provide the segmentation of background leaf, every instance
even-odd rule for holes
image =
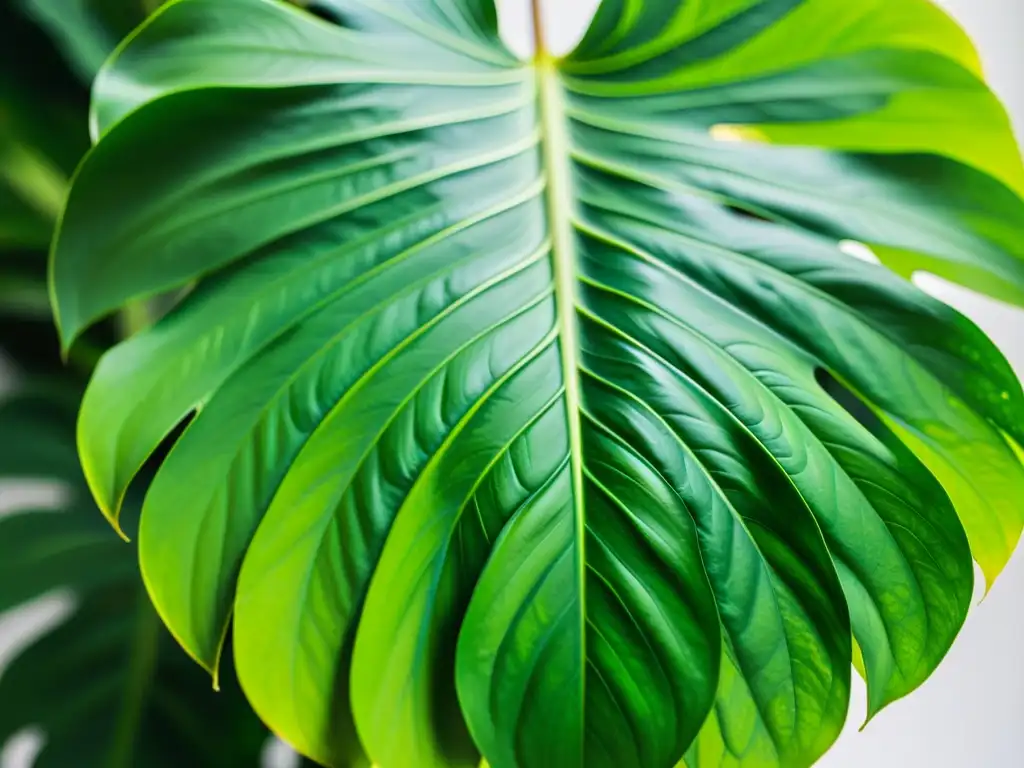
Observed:
[[[85,82],[90,82],[104,61],[120,41],[160,4],[161,0],[16,0],[25,14],[54,38],[74,71]]]
[[[25,479],[58,484],[64,500],[59,511],[19,511],[0,519],[0,611],[6,611],[58,589],[74,595],[74,613],[18,655],[0,677],[0,744],[28,725],[42,727],[48,740],[35,766],[65,766],[73,763],[103,766],[257,765],[267,735],[229,679],[225,692],[213,693],[208,678],[195,668],[161,626],[140,583],[134,550],[116,539],[96,513],[82,483],[73,440],[73,419],[77,397],[60,386],[36,382],[30,394],[16,395],[0,405],[0,484]]]

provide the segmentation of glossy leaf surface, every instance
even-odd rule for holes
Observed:
[[[135,298],[195,285],[174,312],[106,355],[92,380],[79,420],[79,444],[91,489],[114,523],[132,476],[176,425],[193,413],[145,498],[140,537],[143,574],[160,613],[191,655],[214,671],[231,616],[240,682],[261,717],[303,752],[328,765],[476,766],[482,754],[492,766],[674,766],[810,766],[832,743],[845,721],[855,637],[869,686],[870,714],[918,687],[942,659],[965,617],[973,586],[972,553],[990,580],[1000,573],[1022,530],[1024,470],[1013,446],[1024,442],[1024,394],[1004,358],[973,324],[890,270],[846,255],[849,240],[867,243],[902,275],[922,268],[1012,301],[1024,298],[1024,173],[1002,109],[981,80],[971,44],[947,17],[925,0],[606,0],[575,53],[522,64],[501,45],[490,0],[332,0],[315,4],[322,19],[272,0],[180,0],[157,12],[101,70],[92,113],[97,145],[79,172],[53,255],[51,281],[66,344],[96,319]]]
[[[47,741],[34,763],[35,768],[65,768],[76,765],[104,768],[206,766],[257,766],[267,735],[234,684],[218,695],[162,627],[139,580],[135,549],[114,538],[96,511],[81,477],[74,444],[74,415],[78,399],[37,381],[32,395],[17,395],[0,403],[0,496],[15,492],[13,482],[40,481],[60,491],[61,502],[57,510],[22,509],[0,517],[0,614],[58,590],[73,597],[76,609],[65,619],[16,656],[0,676],[0,747],[25,727],[42,728]]]

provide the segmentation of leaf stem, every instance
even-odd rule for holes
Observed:
[[[542,0],[531,0],[532,19],[535,50],[535,58],[539,60],[545,58],[548,54],[546,43],[543,23]]]

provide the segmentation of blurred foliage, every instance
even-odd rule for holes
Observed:
[[[88,84],[69,69],[53,41],[24,13],[19,0],[5,0],[0,7],[0,349],[15,360],[18,368],[29,373],[60,373],[63,368],[47,300],[46,266],[49,241],[66,194],[67,182],[88,146]],[[103,347],[114,340],[109,328],[103,328],[91,336],[79,354],[86,360],[85,369],[94,362],[96,345]],[[35,4],[57,8],[65,3],[39,2]]]
[[[83,79],[90,80],[113,48],[153,10],[160,4],[158,0],[17,0],[25,13],[50,34],[62,50],[70,67]]]
[[[42,727],[47,743],[34,764],[38,767],[97,766],[256,766],[267,736],[227,670],[221,694],[159,623],[140,580],[135,547],[119,541],[93,504],[82,477],[75,448],[74,419],[85,377],[118,335],[116,319],[92,331],[67,363],[61,360],[50,309],[46,275],[48,248],[75,168],[88,148],[88,83],[106,55],[155,3],[130,0],[1,0],[0,5],[0,352],[12,365],[20,381],[16,394],[0,403],[0,553],[0,614],[58,590],[74,596],[74,610],[0,671],[0,746],[25,727]],[[58,510],[19,509],[12,515],[13,481],[42,482],[61,491]]]
[[[55,486],[61,500],[57,510],[24,510],[0,519],[0,611],[9,610],[58,589],[74,595],[76,606],[72,614],[23,652],[0,677],[0,744],[30,725],[42,728],[48,739],[35,764],[36,768],[67,768],[71,766],[138,766],[148,768],[187,766],[256,766],[267,736],[229,673],[221,694],[212,693],[209,679],[186,655],[163,628],[142,585],[134,549],[119,541],[95,509],[82,477],[75,448],[74,420],[79,394],[61,382],[37,383],[0,405],[0,434],[19,438],[0,442],[0,482],[27,476]],[[129,502],[129,508],[137,515],[138,503]]]

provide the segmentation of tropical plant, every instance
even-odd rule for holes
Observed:
[[[519,61],[499,41],[494,0],[318,0],[308,12],[273,0],[179,0],[165,5],[125,41],[97,74],[91,119],[96,145],[78,171],[52,255],[51,290],[65,348],[107,313],[180,290],[174,310],[103,356],[82,403],[77,438],[90,489],[115,527],[132,477],[185,420],[145,497],[139,536],[143,577],[160,615],[186,650],[215,675],[230,621],[240,684],[262,719],[304,753],[327,765],[434,766],[632,766],[809,766],[833,743],[845,719],[853,660],[869,684],[869,717],[919,686],[938,665],[964,621],[973,589],[972,556],[991,582],[1009,558],[1024,524],[1024,394],[1004,358],[973,324],[905,279],[922,269],[1007,301],[1024,303],[1024,170],[1006,118],[964,33],[928,0],[604,0],[580,45],[568,56]],[[849,242],[868,245],[885,266],[849,258]]]

